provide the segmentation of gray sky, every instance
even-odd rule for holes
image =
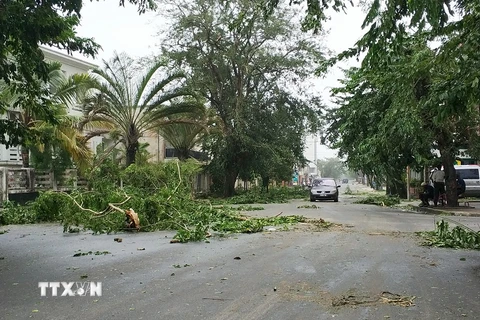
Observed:
[[[155,36],[163,21],[153,13],[147,13],[143,15],[138,15],[136,7],[127,3],[124,8],[118,6],[118,0],[106,0],[98,2],[84,1],[84,6],[82,10],[81,26],[77,29],[79,36],[92,37],[104,48],[95,59],[83,57],[76,54],[75,56],[101,66],[102,59],[109,60],[115,51],[124,52],[135,58],[141,57],[154,53],[158,40]],[[341,13],[333,13],[327,25],[329,32],[325,40],[325,45],[334,52],[339,52],[352,46],[363,34],[360,26],[365,14],[358,8],[349,8],[347,14]],[[335,68],[323,78],[319,78],[316,87],[328,105],[329,101],[329,89],[338,85],[337,79],[342,76],[339,68]],[[324,146],[317,145],[317,158],[336,157],[336,152]],[[313,137],[308,137],[305,157],[310,160],[314,160]],[[355,60],[340,65],[343,67],[355,65]]]

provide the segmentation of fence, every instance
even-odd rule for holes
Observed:
[[[39,191],[53,190],[56,191],[69,191],[76,188],[85,188],[87,185],[87,180],[78,176],[76,169],[68,169],[59,177],[55,178],[53,172],[43,171],[36,171],[32,168],[22,168],[0,167],[0,204],[7,200],[11,199],[13,194],[16,200],[23,195],[38,194]],[[192,188],[196,192],[208,192],[210,183],[210,178],[206,173],[202,173],[197,176]]]
[[[0,167],[0,203],[9,199],[13,195],[38,193],[38,191],[50,190],[59,191],[68,191],[74,188],[79,187],[86,186],[86,180],[78,177],[75,169],[67,169],[62,176],[55,179],[53,172],[41,171],[36,171],[31,168],[22,168]]]

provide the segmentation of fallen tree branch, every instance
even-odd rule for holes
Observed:
[[[166,199],[166,202],[168,202],[171,198],[178,190],[182,182],[181,172],[178,160],[176,163],[177,165],[178,170],[179,182],[178,184],[171,195]]]
[[[99,212],[94,210],[82,207],[72,196],[65,192],[61,192],[70,198],[77,206],[77,207],[83,211],[89,212],[93,214],[95,218],[99,218],[105,216],[115,210],[124,214],[126,213],[126,210],[124,210],[118,207],[119,206],[124,204],[131,199],[131,196],[128,196],[125,192],[126,199],[123,201],[119,203],[108,203],[107,207],[102,211]]]

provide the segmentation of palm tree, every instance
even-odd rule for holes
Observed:
[[[214,125],[215,121],[215,116],[211,109],[199,108],[193,113],[189,114],[191,121],[187,122],[177,122],[166,124],[159,128],[160,135],[174,148],[177,153],[177,157],[181,161],[187,160],[190,156],[190,152],[193,148],[201,143],[209,132],[215,129]],[[170,120],[181,119],[183,115],[176,115],[169,117]]]
[[[122,144],[125,148],[127,166],[135,162],[136,155],[140,145],[138,140],[147,132],[155,132],[164,125],[180,121],[188,121],[188,119],[168,119],[169,116],[180,113],[187,114],[197,109],[199,104],[190,100],[184,100],[178,98],[193,95],[185,87],[185,75],[181,72],[169,72],[163,71],[168,67],[165,61],[159,60],[148,63],[145,68],[125,54],[116,54],[110,62],[104,61],[104,70],[97,69],[92,72],[99,82],[92,89],[92,93],[83,106],[84,120],[85,125],[95,122],[112,125],[113,129],[105,129],[102,125],[92,126],[90,136],[110,133],[116,140],[115,145]],[[137,77],[138,73],[142,73],[141,77]]]
[[[91,151],[86,145],[86,140],[76,128],[77,120],[68,114],[68,108],[76,103],[79,94],[84,91],[92,80],[89,76],[85,74],[68,77],[62,72],[60,63],[51,63],[49,66],[49,79],[48,83],[39,82],[39,84],[42,90],[46,93],[49,104],[48,112],[39,113],[37,107],[32,105],[23,103],[23,97],[13,92],[8,85],[3,85],[0,91],[0,98],[5,105],[9,106],[9,110],[17,111],[18,116],[18,120],[23,126],[36,133],[36,136],[46,136],[51,142],[54,141],[59,144],[69,153],[80,168],[84,168],[88,166],[91,155]],[[22,144],[21,153],[23,167],[30,167],[30,149],[35,147],[42,151],[43,144],[36,141],[27,141]]]

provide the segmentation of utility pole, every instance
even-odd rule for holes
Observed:
[[[318,175],[318,171],[317,154],[317,143],[318,143],[317,139],[317,135],[315,133],[314,138],[314,162],[316,175]]]

